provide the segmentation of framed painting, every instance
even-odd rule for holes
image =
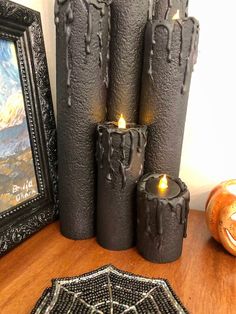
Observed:
[[[5,253],[56,218],[58,205],[57,196],[57,166],[56,143],[56,129],[53,111],[45,50],[41,25],[40,14],[37,12],[12,2],[3,0],[0,4],[0,256]]]

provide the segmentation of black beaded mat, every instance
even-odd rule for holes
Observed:
[[[55,314],[77,314],[81,313],[86,314],[104,314],[126,313],[130,314],[161,313],[188,313],[175,294],[166,280],[160,279],[150,279],[138,276],[125,272],[119,270],[113,266],[106,266],[95,271],[77,277],[56,279],[52,280],[52,287],[46,289],[31,314],[46,314],[50,313]]]

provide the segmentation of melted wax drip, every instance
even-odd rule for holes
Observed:
[[[154,48],[156,43],[153,37],[152,39],[152,43],[150,53],[149,62],[149,66],[148,73],[152,81],[154,81],[153,76],[153,62]]]
[[[167,20],[170,18],[169,14],[170,16],[170,12],[173,6],[173,0],[168,0],[168,5],[167,10],[165,15],[165,19]],[[185,4],[184,6],[184,1],[182,0],[182,4],[184,13],[185,13],[185,17],[188,17],[188,6],[189,0],[186,0],[186,6]],[[185,8],[183,7],[185,6]]]
[[[137,130],[139,138],[138,139],[138,146],[137,150],[139,154],[140,153],[142,152],[143,142],[144,139],[144,148],[146,145],[146,136],[141,130]]]
[[[185,69],[183,85],[181,91],[182,94],[184,94],[187,92],[188,84],[190,79],[189,76],[191,75],[192,67],[196,62],[194,59],[194,57],[197,52],[199,29],[199,25],[197,21],[193,18],[190,18],[190,19],[193,23],[192,34],[191,38],[191,42],[190,46],[189,53],[187,60]]]
[[[152,20],[155,15],[155,9],[156,3],[160,0],[149,0],[148,16],[148,21],[152,21]]]
[[[185,216],[184,231],[184,236],[186,239],[187,235],[187,226],[189,211],[190,211],[189,198],[186,203],[187,203],[186,206]]]
[[[101,68],[102,66],[103,61],[102,50],[103,46],[102,31],[102,19],[100,19],[99,24],[99,32],[97,34],[99,42],[99,50],[100,48],[99,55],[99,64]]]
[[[165,16],[166,21],[169,17],[169,14],[171,9],[173,5],[172,0],[168,0],[168,5],[167,10]]]
[[[156,200],[156,218],[157,234],[156,239],[157,237],[157,246],[160,251],[162,249],[163,237],[163,212],[165,209],[165,205],[158,202],[158,200]]]
[[[183,33],[183,25],[181,21],[179,20],[176,21],[180,27],[180,33],[181,39],[180,46],[179,59],[179,63],[180,67],[182,65],[183,53],[183,40],[184,42]]]
[[[58,25],[60,21],[59,17],[60,9],[60,5],[62,5],[68,1],[69,0],[56,0],[55,3],[54,12],[55,20],[55,24]]]
[[[92,18],[90,6],[90,3],[86,1],[85,3],[87,8],[88,19],[87,26],[87,34],[85,36],[86,53],[89,54],[91,53],[90,48],[91,37],[92,29]]]
[[[100,26],[102,23],[103,18],[105,14],[105,5],[107,5],[103,2],[99,2],[96,0],[84,0],[87,10],[88,17],[87,28],[87,33],[85,36],[86,49],[86,53],[89,54],[91,53],[91,49],[90,44],[91,46],[92,32],[92,28],[93,24],[91,6],[92,6],[100,11],[101,18],[99,21]],[[101,29],[100,30],[101,32]]]
[[[166,49],[167,49],[167,61],[169,64],[172,60],[171,50],[174,30],[175,23],[179,24],[180,30],[180,45],[179,62],[179,66],[182,66],[183,58],[183,46],[184,38],[183,31],[184,23],[189,21],[189,19],[193,22],[192,34],[189,52],[187,59],[184,75],[183,83],[181,89],[181,93],[184,94],[187,92],[189,77],[191,75],[192,65],[196,63],[198,43],[199,25],[197,21],[193,18],[190,18],[182,21],[178,20],[172,22],[168,21],[164,21],[160,23],[153,24],[152,35],[152,45],[150,50],[148,74],[153,82],[153,59],[155,44],[156,44],[155,39],[155,29],[160,28],[165,28],[168,33],[168,37]]]
[[[125,147],[126,139],[125,135],[127,134],[123,134],[122,137],[121,143],[122,155],[122,161],[120,161],[121,172],[122,178],[122,187],[125,187],[127,179],[126,172],[125,162],[126,156]]]
[[[127,179],[127,173],[132,169],[134,160],[135,152],[135,134],[137,131],[138,135],[138,138],[137,153],[140,154],[142,153],[142,147],[141,145],[143,144],[142,139],[139,138],[143,136],[145,140],[145,135],[141,130],[133,129],[129,129],[128,133],[126,132],[121,134],[122,139],[121,139],[122,159],[122,161],[120,161],[120,167],[122,178],[122,185],[123,189],[126,185]],[[126,137],[129,133],[131,143],[130,146],[130,150],[128,166],[125,165],[125,157],[126,159],[125,153],[125,149]],[[142,174],[142,170],[143,170],[142,164],[141,163],[141,168],[139,174]]]
[[[73,12],[72,5],[70,0],[56,0],[55,3],[54,13],[55,15],[55,23],[57,27],[60,21],[59,14],[60,16],[60,6],[61,6],[67,3],[67,5],[65,13],[64,24],[64,28],[66,39],[66,59],[67,79],[67,84],[68,102],[68,106],[71,107],[71,69],[69,59],[69,46],[71,35],[71,25],[73,21]]]
[[[102,170],[103,166],[103,161],[104,149],[102,141],[103,139],[103,133],[101,129],[98,129],[98,145],[97,154],[98,154],[99,151],[99,155],[97,155],[97,160],[98,161],[100,161],[100,164],[99,165]]]
[[[114,172],[114,170],[112,166],[112,156],[114,151],[112,143],[112,135],[111,130],[108,129],[107,132],[108,130],[108,162],[109,170],[106,178],[108,179],[106,180],[112,181],[112,175]]]
[[[72,71],[69,60],[69,45],[71,37],[71,24],[73,21],[73,11],[72,6],[70,1],[69,1],[67,6],[65,20],[65,25],[66,43],[66,59],[67,77],[67,81],[68,99],[68,106],[71,107],[71,73]]]
[[[150,236],[151,237],[152,237],[151,222],[151,217],[150,213],[151,215],[149,204],[149,202],[146,206],[146,231],[145,229],[146,234]]]
[[[149,236],[152,241],[156,243],[156,246],[159,251],[162,249],[163,239],[163,235],[164,231],[163,226],[163,211],[165,210],[166,204],[158,203],[160,202],[156,199],[155,201],[151,203],[152,202],[147,201],[146,205],[146,215],[145,213],[146,219],[145,224],[146,226],[145,233]],[[153,224],[157,227],[153,230],[152,231],[151,225],[154,218],[153,216],[152,218],[150,207],[151,205],[154,206],[156,216],[155,219],[155,224]]]
[[[152,80],[153,80],[153,65],[152,67],[153,60],[154,50],[156,42],[155,39],[155,29],[163,27],[166,28],[166,29],[168,33],[168,39],[166,48],[168,53],[168,57],[167,61],[170,62],[171,62],[172,59],[171,54],[172,36],[173,35],[174,23],[170,23],[169,21],[162,21],[164,22],[155,24],[155,26],[152,31],[152,46],[150,51],[149,64],[149,68],[148,73]]]
[[[129,164],[128,168],[126,170],[127,172],[131,170],[133,165],[135,153],[135,132],[139,133],[138,134],[138,138],[137,153],[141,156],[143,148],[144,149],[145,149],[147,142],[146,134],[142,130],[134,129],[130,129],[129,134],[130,132],[131,143],[131,147]],[[143,166],[141,162],[139,174],[141,176],[143,172]],[[144,139],[144,144],[143,142]]]
[[[130,139],[131,141],[130,150],[129,167],[127,168],[131,168],[132,164],[134,157],[133,159],[134,153],[134,147],[135,149],[134,144],[135,144],[134,141],[134,134],[133,130],[129,130]]]
[[[143,147],[145,148],[147,142],[147,138],[145,133],[140,130],[135,129],[131,128],[121,132],[118,131],[114,134],[119,134],[121,137],[121,142],[120,146],[122,154],[121,160],[119,161],[120,165],[120,172],[122,179],[122,188],[125,188],[127,181],[127,173],[132,170],[134,160],[135,152],[135,133],[138,133],[138,137],[137,152],[140,157],[142,152]],[[112,134],[114,130],[107,128],[108,136],[108,154],[107,158],[108,166],[108,172],[106,176],[107,180],[112,181],[112,177],[115,171],[112,165],[112,159],[114,150],[112,138]],[[98,133],[98,144],[99,154],[98,159],[99,157],[100,168],[104,168],[104,151],[102,138],[103,134],[103,130],[99,128]],[[126,156],[126,152],[125,148],[126,142],[126,136],[130,136],[131,145],[130,146],[129,160],[128,165],[125,164]],[[141,168],[139,174],[141,175],[143,171],[143,168],[141,164]]]
[[[111,9],[109,5],[108,7],[108,33],[107,48],[106,65],[106,73],[105,80],[104,82],[107,88],[108,88],[109,84],[109,70],[110,54],[110,49],[111,33]]]
[[[185,13],[185,17],[188,17],[188,12],[189,0],[187,0],[186,3]]]
[[[97,34],[99,43],[99,64],[102,69],[103,64],[103,60],[102,51],[103,47],[102,30],[103,19],[105,15],[105,9],[107,6],[108,12],[108,45],[107,49],[108,49],[107,55],[106,66],[106,72],[104,82],[107,88],[108,86],[108,72],[110,53],[109,54],[110,38],[110,34],[111,30],[110,21],[111,17],[110,10],[110,5],[112,1],[100,0],[83,0],[87,9],[88,18],[87,27],[87,34],[85,34],[85,45],[86,53],[87,55],[91,54],[91,48],[92,32],[93,24],[91,6],[95,8],[100,11],[99,30]]]
[[[146,205],[146,215],[145,228],[145,232],[148,237],[154,242],[156,242],[158,247],[159,247],[159,245],[158,241],[159,237],[158,234],[152,232],[151,225],[151,216],[150,203],[149,201]]]

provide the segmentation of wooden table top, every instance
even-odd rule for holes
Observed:
[[[230,255],[217,243],[211,238],[207,230],[204,219],[204,213],[191,210],[189,222],[188,238],[184,242],[183,256],[177,262],[161,265],[148,262],[139,255],[135,248],[126,251],[118,252],[107,251],[99,246],[94,239],[82,241],[75,241],[64,238],[60,233],[58,222],[48,226],[5,256],[0,259],[0,314],[24,314],[29,313],[45,288],[50,285],[51,278],[79,275],[110,263],[123,270],[148,277],[159,277],[168,279],[173,288],[184,304],[191,313],[210,314],[225,314],[236,313],[236,258]]]

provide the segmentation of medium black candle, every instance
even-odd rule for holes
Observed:
[[[131,124],[125,125],[125,120],[121,118],[119,127],[114,123],[108,123],[98,126],[97,152],[98,170],[97,199],[97,240],[100,245],[108,249],[115,250],[120,250],[127,249],[133,246],[135,242],[135,235],[136,215],[135,211],[136,195],[136,185],[143,172],[144,155],[146,143],[146,127]]]
[[[58,154],[59,176],[59,196],[61,231],[67,237],[75,239],[83,239],[94,236],[95,227],[96,165],[94,156],[96,144],[96,125],[106,120],[106,89],[108,68],[109,26],[110,13],[109,0],[78,1],[74,0],[55,0],[55,20],[57,27],[57,92],[58,114]]]
[[[142,65],[144,42],[144,38],[145,28],[148,16],[149,0],[114,0],[111,5],[111,26],[112,32],[110,48],[109,92],[108,103],[108,121],[117,121],[120,113],[123,113],[127,121],[138,123],[138,107],[140,99],[140,94],[142,70]]]
[[[164,263],[171,262],[177,259],[181,256],[182,250],[183,237],[186,237],[188,213],[189,213],[189,208],[190,194],[185,184],[179,179],[174,179],[165,176],[154,174],[143,176],[138,185],[138,200],[137,223],[137,246],[140,253],[147,259],[153,262],[160,263]]]
[[[146,152],[145,173],[166,173],[174,177],[179,177],[180,164],[183,138],[190,84],[194,63],[196,62],[198,41],[199,25],[197,21],[193,18],[189,18],[170,21],[166,20],[149,22],[147,26],[144,64],[140,110],[140,124],[148,125],[149,134]]]

